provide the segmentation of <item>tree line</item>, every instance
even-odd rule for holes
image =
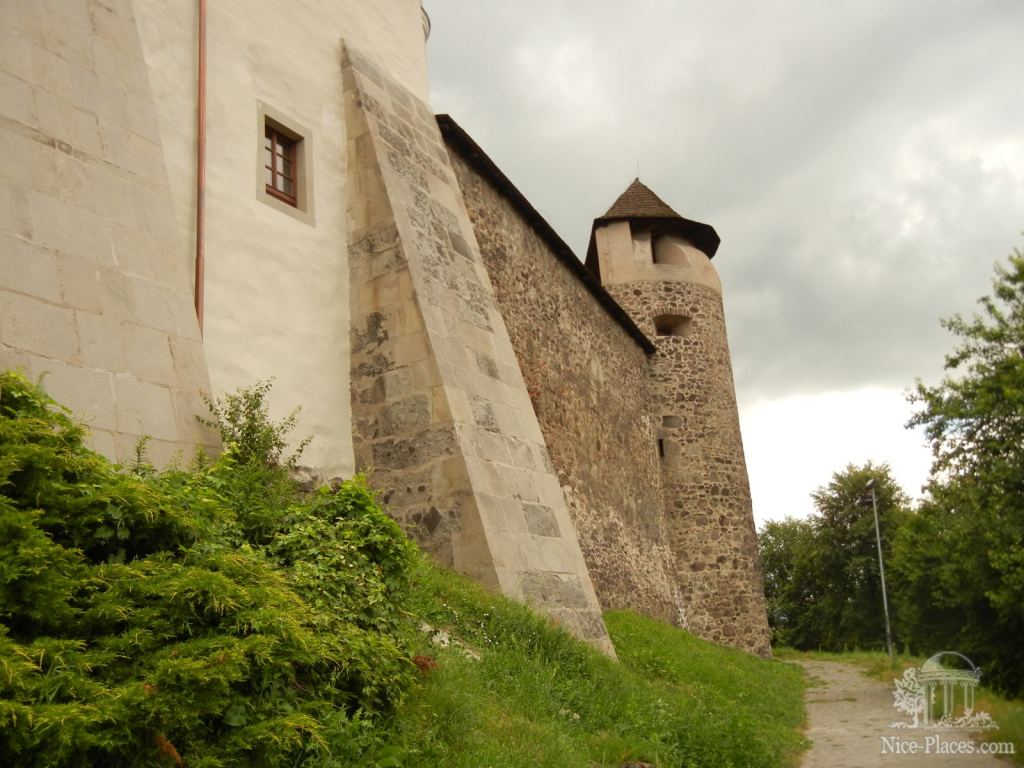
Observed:
[[[894,639],[899,648],[924,655],[952,649],[965,654],[983,669],[983,681],[1011,695],[1024,695],[1024,252],[1016,249],[1006,265],[997,265],[992,294],[979,300],[980,310],[968,320],[958,315],[941,322],[957,339],[957,347],[945,358],[945,377],[933,387],[918,380],[909,398],[917,409],[907,427],[923,427],[934,457],[925,497],[915,507],[884,465],[847,466],[813,494],[816,513],[807,519],[767,523],[759,534],[769,616],[774,643],[802,649],[834,650],[884,648],[886,638],[872,503],[866,485],[874,480]]]

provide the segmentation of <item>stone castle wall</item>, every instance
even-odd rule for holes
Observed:
[[[270,417],[279,419],[301,404],[293,439],[315,434],[302,459],[324,478],[351,475],[354,470],[349,392],[349,283],[345,213],[348,191],[340,58],[342,37],[374,52],[392,77],[423,96],[428,92],[424,34],[419,0],[287,0],[219,0],[207,3],[206,58],[205,312],[203,341],[212,387],[219,394],[273,378]],[[62,0],[48,5],[133,5],[153,94],[179,239],[187,263],[194,255],[196,217],[196,144],[198,3],[194,0]],[[267,117],[302,137],[298,150],[300,200],[295,208],[266,194],[261,153]]]
[[[661,511],[662,499],[656,428],[649,411],[653,396],[646,353],[568,267],[556,258],[550,247],[499,191],[451,147],[453,164],[497,299],[576,528],[603,609],[629,608],[662,620],[678,623],[681,613],[674,566]]]
[[[386,494],[387,504],[400,523],[446,563],[492,588],[542,610],[572,632],[614,656],[588,571],[511,343],[435,120],[424,102],[389,77],[367,57],[346,46],[344,74],[349,173],[353,185],[348,213],[352,306],[352,396],[356,462]]]
[[[652,308],[721,322],[720,337],[659,340],[652,368],[650,341],[557,259],[532,222],[468,165],[448,154],[427,104],[418,2],[401,0],[382,10],[357,2],[333,3],[326,17],[313,1],[279,37],[275,17],[245,16],[252,4],[223,2],[211,11],[208,207],[207,338],[201,338],[192,302],[189,235],[192,225],[192,89],[193,17],[178,0],[111,0],[103,3],[11,3],[0,12],[0,322],[0,367],[22,366],[89,423],[95,447],[113,458],[127,459],[140,435],[151,436],[150,458],[163,465],[177,452],[215,441],[193,416],[205,411],[197,393],[209,389],[208,358],[219,391],[286,369],[278,385],[307,407],[308,426],[326,446],[313,459],[330,473],[371,469],[395,517],[442,561],[538,608],[611,653],[599,608],[627,607],[686,626],[711,639],[762,651],[763,603],[721,306],[692,285],[618,284],[614,293],[652,339]],[[316,208],[295,219],[261,203],[260,151],[263,107],[299,121],[316,172]],[[342,33],[372,54],[341,59]],[[273,49],[247,42],[274,39]]]
[[[161,466],[178,454],[190,455],[198,444],[214,445],[216,437],[198,423],[194,415],[207,413],[198,393],[210,387],[193,300],[189,261],[179,245],[153,98],[131,2],[5,3],[0,11],[0,243],[0,368],[20,367],[33,378],[44,375],[46,388],[89,426],[94,447],[114,460],[129,460],[140,437],[149,436],[147,458]]]
[[[770,653],[761,570],[752,515],[751,500],[740,431],[721,293],[707,286],[689,282],[646,280],[609,285],[608,289],[656,344],[657,351],[652,360],[652,384],[660,437],[663,442],[662,477],[666,525],[677,566],[677,583],[683,592],[687,628],[703,638],[766,655]],[[691,319],[686,335],[656,335],[654,317],[671,314]]]

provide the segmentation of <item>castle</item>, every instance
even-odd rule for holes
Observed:
[[[298,433],[315,436],[304,458],[324,478],[367,470],[391,513],[437,560],[540,610],[611,654],[600,610],[626,607],[680,625],[707,639],[767,655],[769,637],[718,277],[711,262],[720,240],[712,227],[684,218],[636,179],[595,223],[583,264],[461,126],[428,108],[425,45],[429,22],[417,0],[260,2],[187,0],[66,0],[3,4],[0,22],[0,365],[46,376],[47,387],[89,424],[95,449],[124,460],[144,434],[157,464],[215,440],[194,416],[205,412],[198,392],[224,393],[273,377],[281,409],[303,404]]]

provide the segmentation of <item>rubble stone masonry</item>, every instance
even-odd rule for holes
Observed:
[[[646,352],[593,296],[579,276],[553,254],[551,246],[488,180],[450,145],[452,161],[495,293],[576,528],[603,609],[628,608],[667,622],[680,623],[682,606],[661,508],[662,496],[656,425],[649,409],[653,398]]]
[[[687,628],[707,640],[743,648],[762,655],[770,655],[770,642],[764,606],[763,581],[751,509],[751,499],[742,445],[721,294],[713,288],[693,282],[644,280],[610,285],[608,290],[654,340],[658,349],[652,360],[653,403],[662,443],[662,480],[666,524],[677,567],[677,583],[683,592]],[[653,318],[667,315],[689,318],[685,334],[657,336]]]

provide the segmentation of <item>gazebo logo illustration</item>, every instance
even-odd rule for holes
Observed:
[[[982,673],[965,655],[956,652],[944,651],[931,657],[919,668],[908,668],[896,682],[893,694],[894,708],[912,718],[911,722],[894,721],[889,725],[893,728],[918,728],[960,730],[987,730],[999,727],[988,713],[974,711],[976,689]]]

